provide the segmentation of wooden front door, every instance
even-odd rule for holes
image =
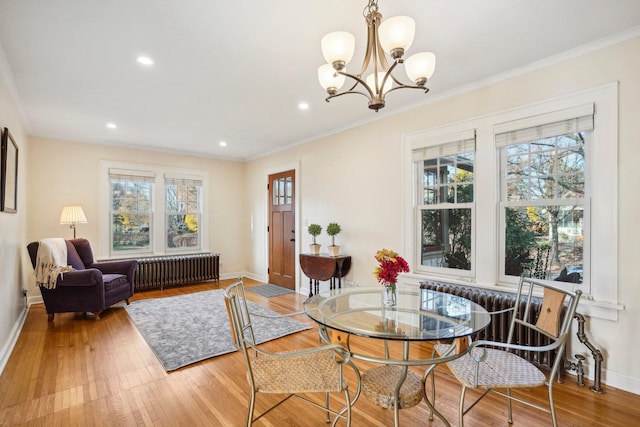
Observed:
[[[268,187],[269,191],[269,223],[268,228],[269,250],[269,282],[289,289],[295,289],[295,191],[295,171],[290,171],[270,175]]]

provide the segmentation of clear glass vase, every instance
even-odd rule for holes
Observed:
[[[397,283],[384,283],[383,302],[384,307],[395,307],[397,304]]]

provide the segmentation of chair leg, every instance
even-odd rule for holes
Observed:
[[[557,422],[555,408],[553,397],[553,376],[549,381],[548,392],[549,398],[550,412],[551,414],[553,427],[557,427]]]
[[[255,403],[255,398],[256,398],[254,390],[251,390],[250,399],[247,418],[247,427],[251,427],[252,425],[254,413]]]
[[[325,408],[327,408],[326,415],[326,422],[329,423],[331,422],[330,416],[330,412],[328,411],[329,407],[329,393],[325,393]]]
[[[511,389],[509,388],[507,388],[507,393],[508,399],[507,397],[508,415],[508,420],[507,420],[509,424],[513,424],[512,413],[512,406],[511,393]]]
[[[54,313],[48,313],[47,316],[49,322],[52,322],[54,319]]]
[[[97,311],[93,312],[93,313],[96,321],[100,320],[100,312],[98,311]]]
[[[351,423],[351,407],[350,394],[348,388],[345,388],[345,401],[347,405],[347,410],[346,427],[350,427]],[[335,421],[336,421],[338,420],[337,416]],[[334,421],[334,424],[335,426],[335,422]]]
[[[432,369],[430,374],[431,378],[431,401],[433,406],[435,407],[436,402],[435,401],[435,369]],[[433,409],[430,408],[429,415],[429,420],[432,421],[434,420],[434,413]]]
[[[459,427],[463,427],[464,425],[464,419],[463,421],[464,413],[464,403],[466,390],[466,386],[463,385],[461,391],[459,403]]]

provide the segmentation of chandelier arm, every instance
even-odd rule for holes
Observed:
[[[377,42],[376,37],[377,33],[376,28],[377,26],[376,19],[381,19],[381,15],[377,11],[377,6],[374,11],[369,10],[369,11],[365,18],[367,25],[367,41],[364,59],[360,71],[358,75],[362,76],[366,71],[373,58],[373,62],[374,72],[377,72],[376,49]]]
[[[353,79],[357,82],[348,91],[342,92],[345,93],[361,93],[359,92],[352,92],[352,91],[357,85],[359,83],[367,90],[369,99],[373,99],[373,98],[375,94],[374,93],[366,82],[359,77],[360,76],[350,74],[343,71],[338,71],[337,73]]]
[[[377,57],[384,71],[386,71],[390,69],[384,50],[380,44],[377,29],[376,30],[376,34],[375,43],[377,51]],[[394,60],[394,63],[401,62],[402,62],[401,58],[397,60]],[[395,67],[395,64],[390,67],[392,68]],[[381,21],[381,16],[380,19]]]
[[[407,85],[401,84],[398,86],[394,87],[385,93],[385,96],[391,92],[396,90],[399,89],[420,89],[424,90],[424,93],[428,93],[430,89],[426,87],[422,86],[412,85]]]
[[[385,87],[383,86],[389,76],[397,85],[385,93],[385,94],[397,89],[407,88],[414,89],[423,89],[426,93],[430,90],[427,88],[423,86],[425,85],[419,86],[421,85],[408,85],[402,82],[395,77],[392,73],[393,69],[399,64],[405,62],[400,58],[396,60],[395,59],[394,63],[388,71],[383,80],[381,87]]]
[[[395,60],[393,64],[389,67],[384,76],[379,86],[380,88],[380,92],[382,92],[382,88],[384,88],[385,84],[389,77],[391,77],[394,82],[399,85],[404,85],[396,79],[392,74],[392,72],[399,62],[398,60]],[[387,94],[390,90],[386,92]]]
[[[338,97],[347,94],[359,94],[363,96],[364,96],[371,101],[371,98],[365,93],[360,91],[352,90],[348,90],[350,91],[346,91],[338,93],[328,96],[325,100],[327,103],[332,98]]]

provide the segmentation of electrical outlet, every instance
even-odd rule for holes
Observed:
[[[27,297],[28,293],[27,289],[25,289],[23,288],[22,292],[24,297]]]

